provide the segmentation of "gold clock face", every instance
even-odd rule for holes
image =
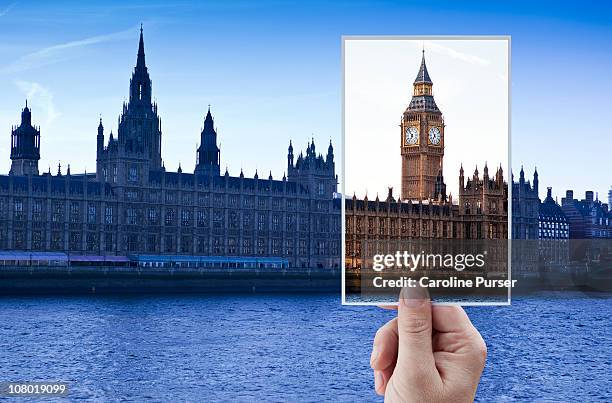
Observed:
[[[430,143],[434,145],[440,145],[441,141],[441,133],[439,128],[437,127],[432,127],[429,129],[428,138]]]

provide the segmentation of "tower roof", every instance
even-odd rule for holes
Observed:
[[[426,65],[424,53],[425,52],[423,49],[422,54],[422,59],[419,71],[416,78],[414,83],[428,83],[433,84],[429,75]]]
[[[144,67],[146,66],[145,61],[144,42],[143,37],[143,32],[142,23],[141,26],[140,31],[139,50],[138,48],[137,62],[136,67]]]

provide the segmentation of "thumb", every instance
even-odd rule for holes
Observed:
[[[436,371],[432,345],[432,315],[431,302],[427,290],[419,286],[403,288],[400,294],[397,323],[399,340],[398,347],[398,357],[396,369],[401,373],[400,377],[407,380],[416,380],[433,376]]]

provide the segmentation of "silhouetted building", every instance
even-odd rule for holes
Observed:
[[[512,239],[538,239],[538,219],[540,202],[539,195],[539,180],[537,170],[534,170],[533,181],[533,186],[528,180],[526,181],[523,167],[521,167],[519,182],[514,182],[514,177],[512,174]]]
[[[540,239],[569,239],[569,223],[561,207],[552,197],[552,187],[547,187],[547,197],[540,203],[539,210],[539,227],[538,234]]]
[[[574,199],[573,190],[566,190],[566,198],[562,198],[562,209],[568,220],[569,224],[569,238],[575,239],[612,238],[612,213],[608,210],[608,205],[594,198],[593,191],[586,191],[584,200]]]
[[[11,135],[11,153],[10,157],[12,161],[10,173],[17,175],[38,175],[38,162],[40,159],[40,128],[32,127],[31,112],[27,105],[27,101],[21,115],[21,124],[17,127],[13,127]]]
[[[316,153],[314,140],[307,145],[306,155],[300,154],[294,164],[293,145],[289,145],[287,173],[282,179],[259,178],[257,171],[253,178],[220,174],[220,153],[210,107],[206,115],[197,153],[195,173],[167,172],[161,158],[161,122],[156,105],[152,100],[152,86],[145,62],[144,41],[141,29],[136,65],[130,81],[129,101],[123,105],[116,137],[111,132],[106,143],[102,120],[97,127],[97,173],[73,174],[69,168],[64,175],[59,165],[57,175],[38,173],[37,164],[40,157],[40,130],[31,126],[31,112],[27,106],[23,109],[21,126],[12,130],[11,158],[13,162],[9,176],[0,176],[0,249],[35,251],[57,251],[93,255],[164,254],[231,256],[284,256],[292,267],[335,267],[340,263],[340,200],[332,198],[337,189],[333,148],[330,143],[326,157]]]

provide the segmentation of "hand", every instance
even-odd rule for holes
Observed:
[[[378,330],[374,339],[371,361],[371,366],[374,370],[375,388],[378,395],[385,395],[385,402],[472,402],[485,364],[487,351],[486,346],[480,334],[472,324],[464,310],[458,306],[432,305],[430,299],[421,289],[404,289],[400,297],[397,317],[387,323]]]

